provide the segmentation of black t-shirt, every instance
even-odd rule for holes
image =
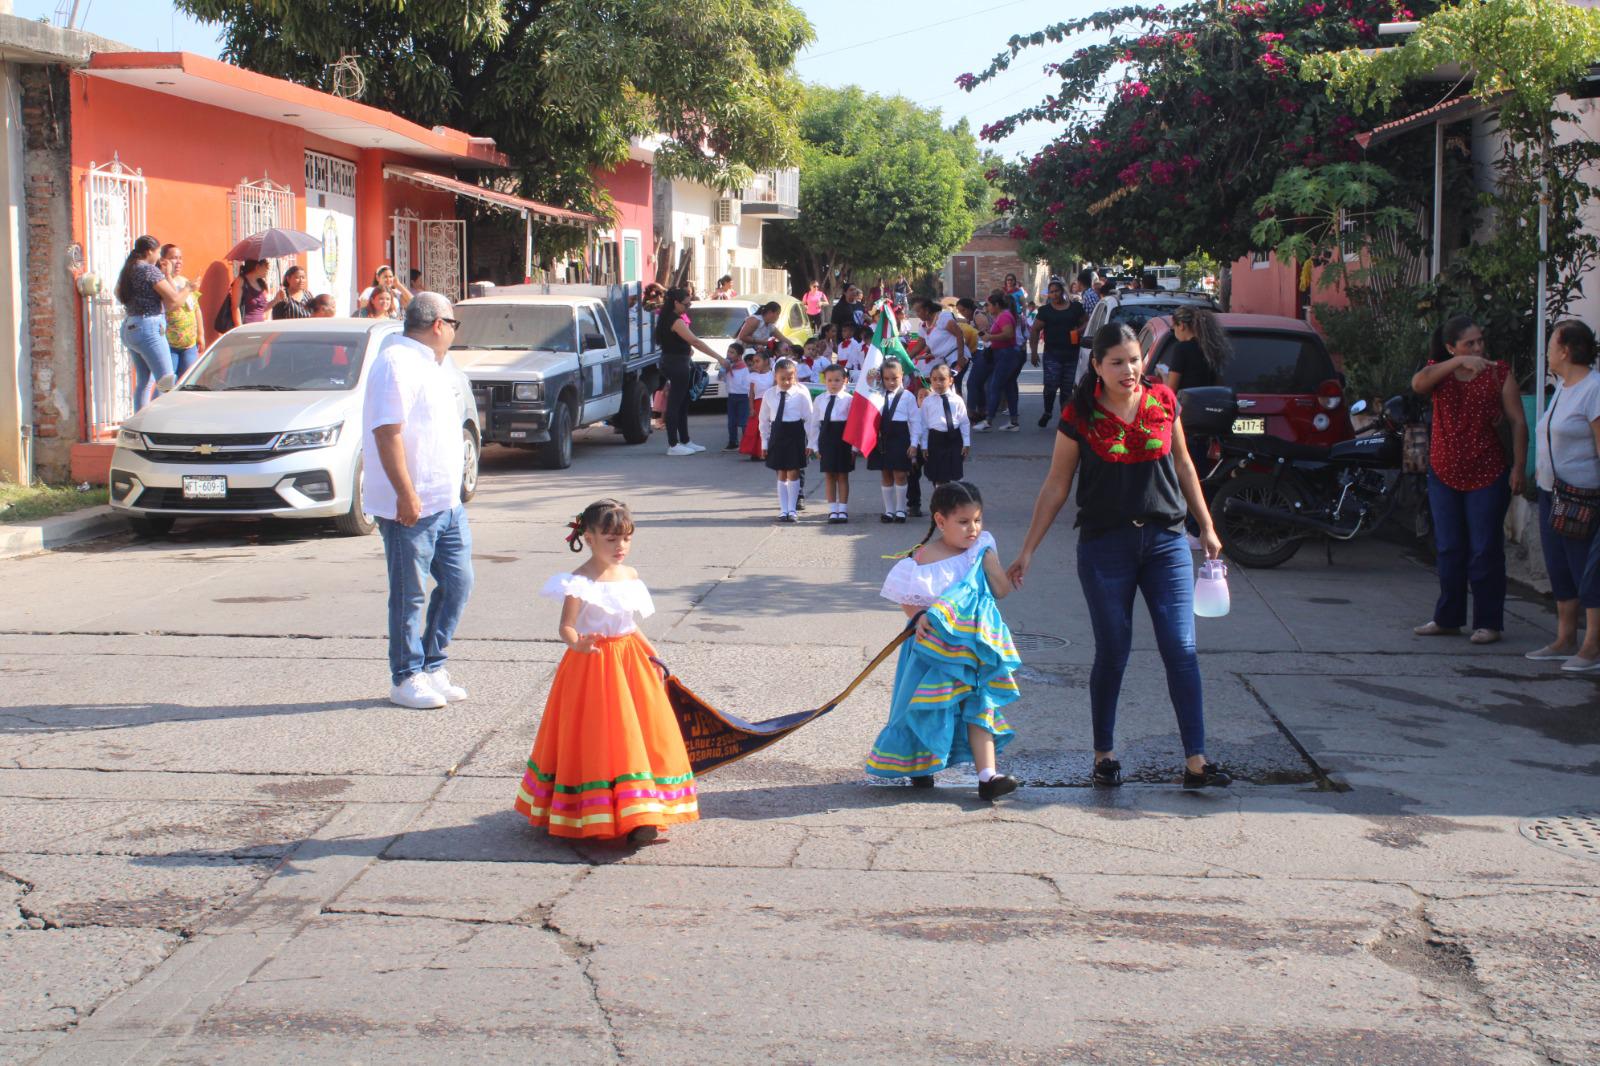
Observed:
[[[1036,321],[1041,329],[1044,350],[1049,353],[1069,353],[1077,348],[1071,338],[1071,332],[1081,327],[1084,317],[1083,305],[1076,301],[1069,301],[1067,307],[1058,310],[1049,302],[1036,311]]]
[[[677,320],[669,321],[662,316],[657,323],[656,336],[661,352],[661,365],[664,371],[681,372],[692,368],[692,346],[672,329]]]
[[[1179,389],[1216,386],[1220,379],[1207,360],[1201,347],[1196,340],[1179,341],[1175,346],[1167,365],[1170,372],[1180,375]]]
[[[831,316],[831,323],[841,327],[848,326],[852,327],[865,324],[866,320],[865,305],[861,302],[848,303],[842,300],[835,304]]]
[[[1073,406],[1068,408],[1057,429],[1079,443],[1078,485],[1076,525],[1081,529],[1080,542],[1138,523],[1174,530],[1181,529],[1187,510],[1171,452],[1172,425],[1177,413],[1176,396],[1162,385],[1151,385],[1144,404],[1132,423],[1124,423],[1097,406],[1092,424],[1085,426]]]

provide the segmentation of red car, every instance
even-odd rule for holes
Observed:
[[[1299,443],[1324,446],[1350,439],[1354,435],[1344,398],[1343,381],[1320,335],[1306,322],[1282,316],[1219,313],[1216,318],[1232,344],[1233,355],[1219,382],[1234,389],[1241,407],[1232,429],[1236,435],[1264,434]],[[1154,379],[1159,377],[1156,368],[1166,364],[1175,341],[1170,317],[1150,319],[1138,335],[1147,371]]]

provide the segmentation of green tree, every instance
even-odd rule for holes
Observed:
[[[396,112],[425,126],[441,124],[493,137],[510,159],[524,194],[577,207],[604,208],[607,202],[592,175],[625,159],[630,137],[660,134],[667,138],[655,156],[660,171],[730,188],[745,184],[752,171],[792,162],[801,88],[792,75],[792,59],[814,35],[801,10],[785,0],[175,0],[180,10],[224,25],[225,58],[247,68],[331,91],[334,65],[347,57],[358,66],[366,83],[361,101]]]
[[[798,285],[817,278],[829,285],[872,274],[928,270],[968,240],[988,200],[983,157],[966,123],[943,128],[938,110],[918,107],[904,98],[867,94],[857,87],[835,88],[807,86],[798,125],[802,142],[799,217],[768,229],[767,258],[787,267]]]

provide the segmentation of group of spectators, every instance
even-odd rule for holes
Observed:
[[[126,312],[121,330],[123,344],[133,356],[135,375],[133,404],[136,411],[192,368],[207,340],[199,286],[183,273],[184,253],[179,246],[144,234],[133,242],[113,291]],[[211,323],[212,339],[244,324],[271,320],[337,316],[337,302],[331,293],[311,295],[306,271],[296,264],[283,272],[280,286],[273,290],[270,282],[271,264],[266,258],[242,261]],[[388,265],[378,268],[371,284],[361,295],[355,317],[400,318],[412,298],[412,289],[400,283]],[[412,270],[411,281],[414,288],[420,272]]]

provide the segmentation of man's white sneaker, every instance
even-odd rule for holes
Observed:
[[[696,450],[687,444],[671,445],[665,453],[669,456],[687,456],[696,454]]]
[[[432,687],[426,674],[420,672],[412,675],[390,690],[390,702],[396,705],[412,709],[436,709],[446,707],[447,699]]]
[[[707,450],[705,447],[693,442],[685,442],[685,446],[686,446],[696,453],[703,452]]]
[[[972,430],[980,432],[988,432],[990,429],[990,424],[986,421],[981,421],[970,426]]]
[[[468,699],[469,695],[468,691],[459,685],[453,684],[445,668],[442,667],[425,675],[428,683],[436,693],[442,696],[449,702],[458,702]]]

